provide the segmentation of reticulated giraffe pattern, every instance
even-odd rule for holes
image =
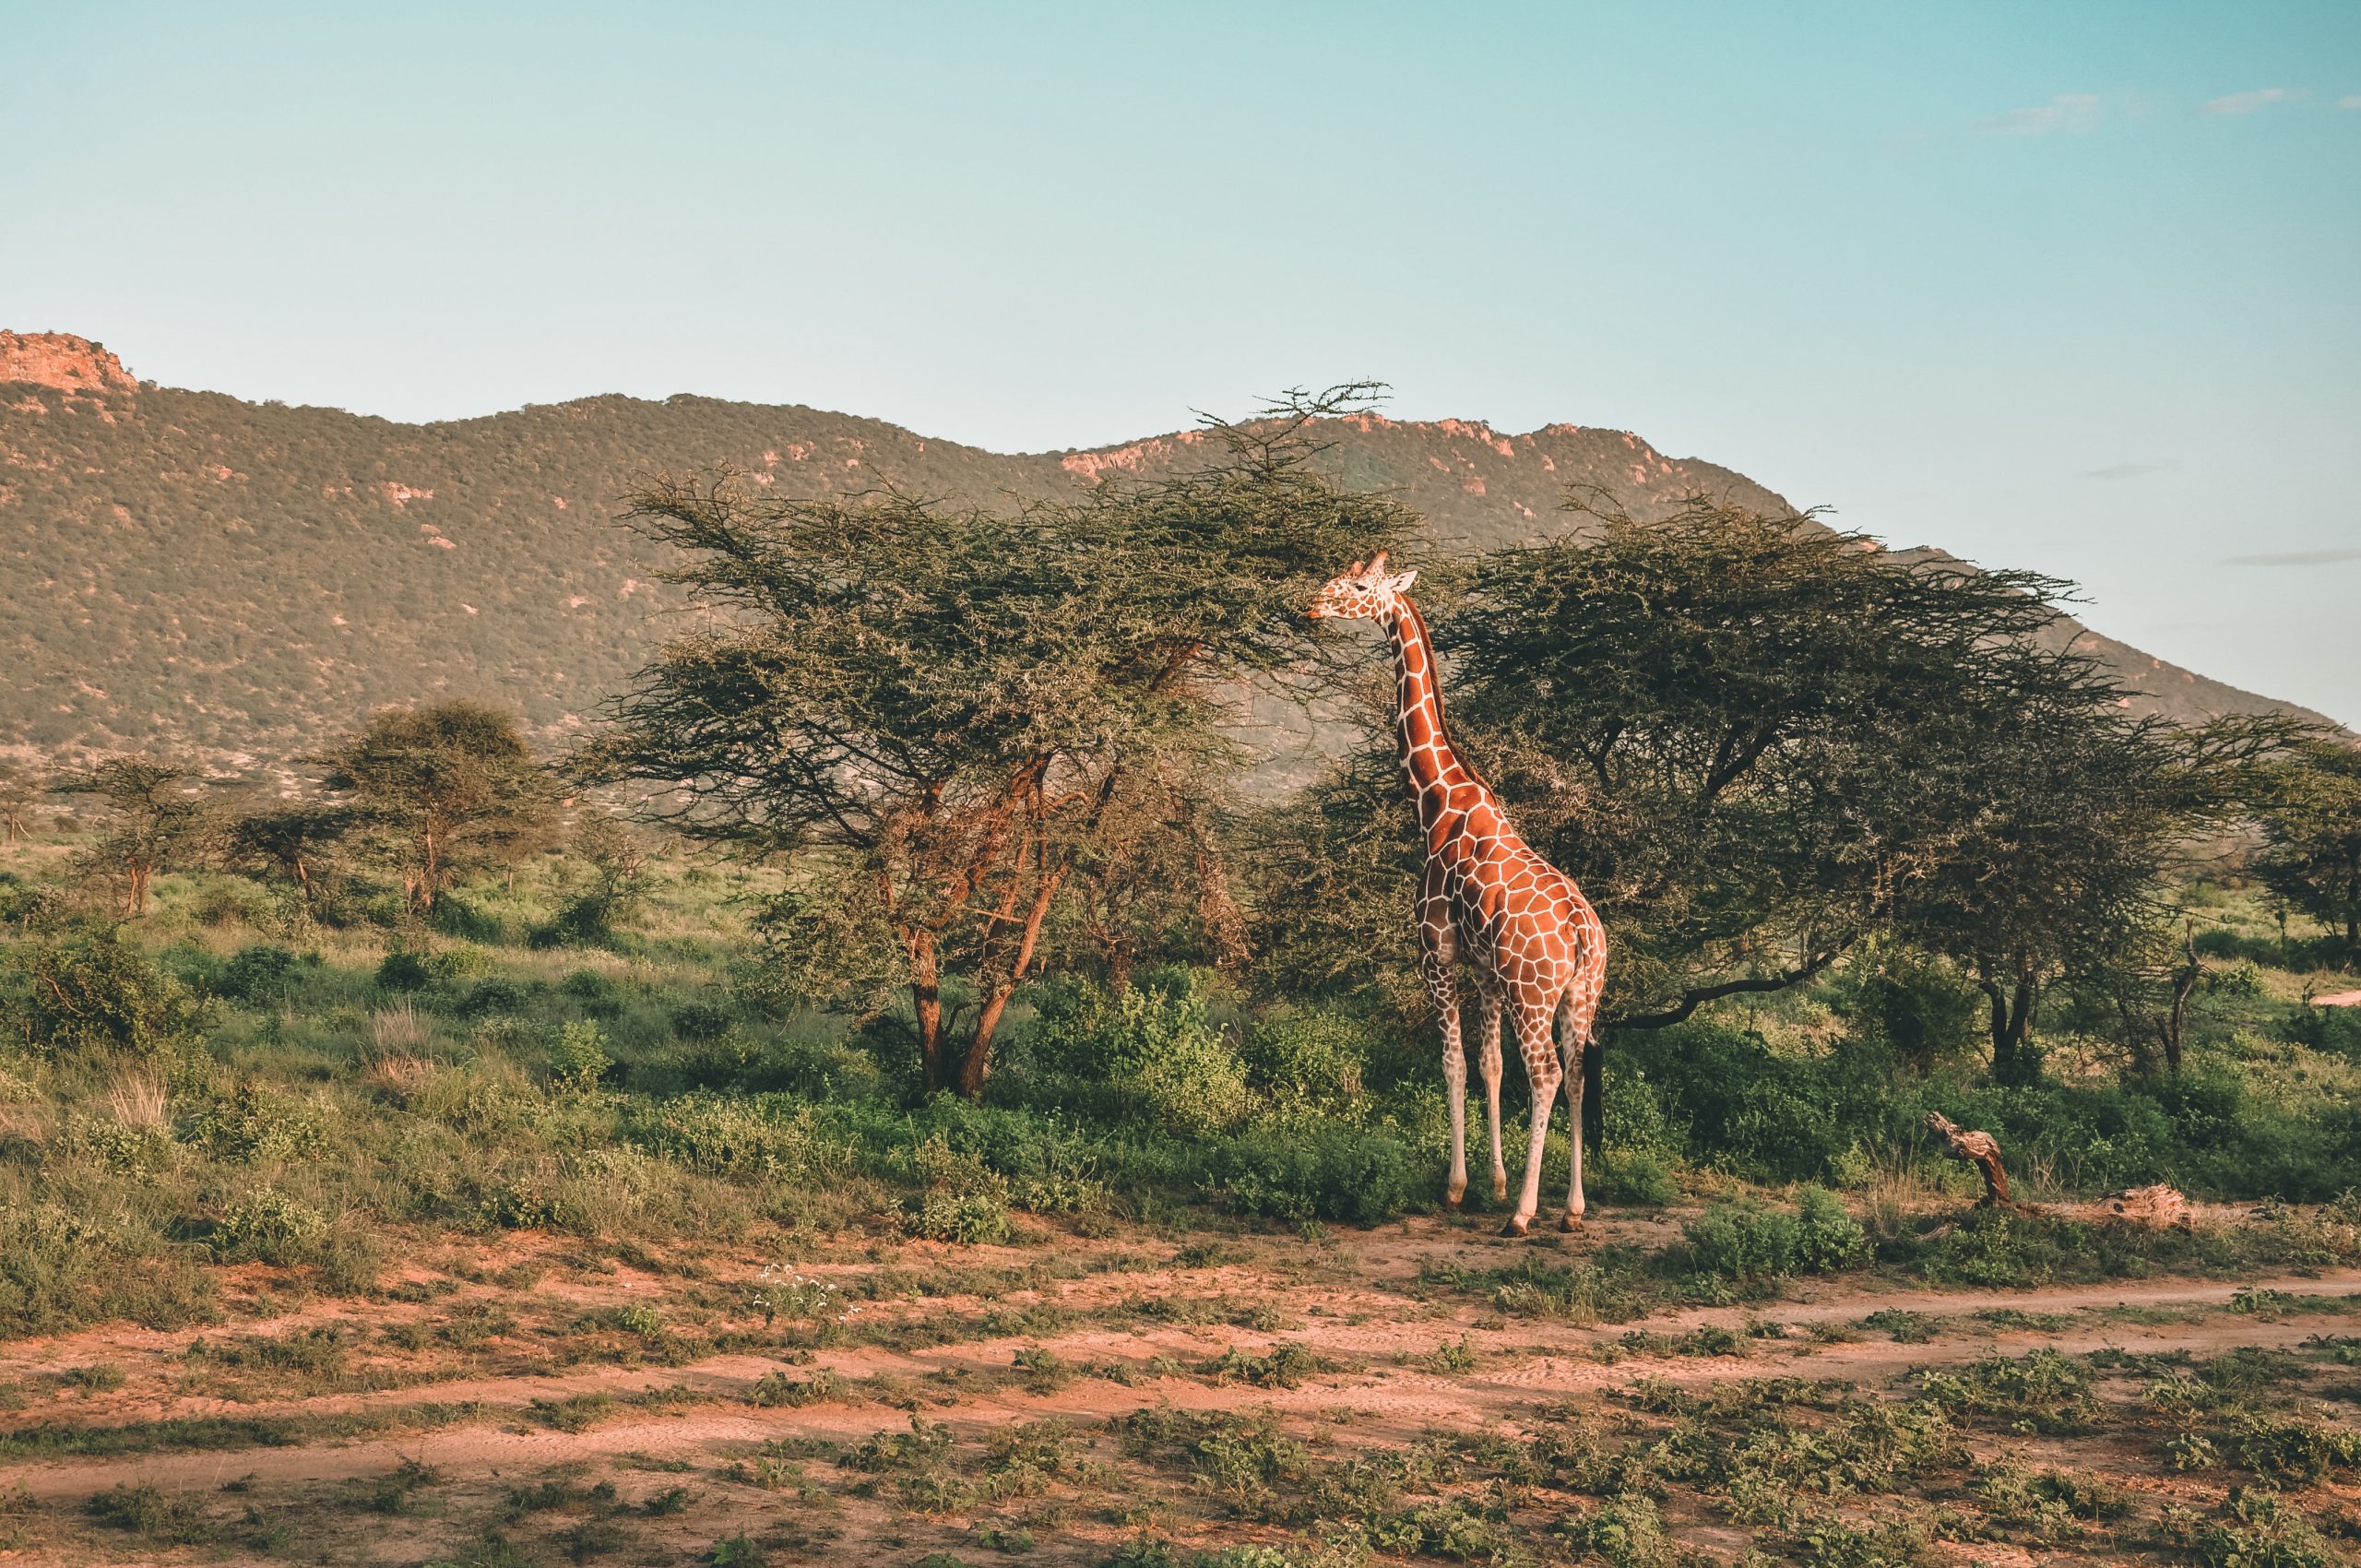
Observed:
[[[1474,972],[1480,1070],[1484,1080],[1496,1199],[1507,1196],[1501,1124],[1501,1025],[1506,1014],[1531,1087],[1533,1106],[1520,1200],[1504,1233],[1524,1235],[1538,1206],[1541,1155],[1559,1087],[1566,1086],[1572,1135],[1570,1187],[1562,1228],[1572,1229],[1584,1216],[1580,1055],[1589,1040],[1604,981],[1607,955],[1604,927],[1576,885],[1523,840],[1488,786],[1459,758],[1444,721],[1436,658],[1422,617],[1406,594],[1416,571],[1388,576],[1382,554],[1332,580],[1313,600],[1311,615],[1381,622],[1394,646],[1399,754],[1424,838],[1426,860],[1417,908],[1421,968],[1441,1022],[1453,1144],[1447,1201],[1456,1208],[1466,1186],[1465,1108],[1466,1074],[1456,968],[1464,958]]]

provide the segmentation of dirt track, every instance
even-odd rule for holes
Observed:
[[[1873,1291],[1824,1282],[1754,1309],[1692,1309],[1596,1329],[1538,1319],[1502,1319],[1478,1301],[1421,1301],[1406,1289],[1419,1257],[1468,1251],[1465,1238],[1424,1222],[1345,1242],[1356,1277],[1306,1284],[1244,1264],[1086,1276],[1065,1284],[1059,1299],[1086,1305],[1134,1296],[1210,1291],[1283,1304],[1289,1324],[1272,1333],[1216,1324],[1089,1327],[1062,1334],[977,1339],[909,1354],[873,1348],[823,1349],[795,1377],[826,1370],[851,1383],[884,1374],[927,1392],[910,1404],[957,1430],[1056,1415],[1097,1419],[1165,1402],[1180,1408],[1351,1409],[1369,1439],[1410,1438],[1430,1424],[1515,1423],[1543,1408],[1648,1377],[1685,1384],[1781,1376],[1882,1384],[1915,1366],[1952,1363],[2043,1344],[2071,1354],[2106,1348],[2211,1355],[2239,1346],[2296,1346],[2344,1309],[2321,1302],[2291,1301],[2286,1316],[2225,1312],[2239,1285],[2183,1279],[2012,1291]],[[509,1478],[581,1460],[723,1455],[788,1436],[848,1441],[908,1423],[907,1408],[867,1401],[755,1409],[746,1391],[780,1363],[766,1356],[720,1355],[673,1367],[583,1368],[540,1375],[457,1377],[377,1391],[235,1399],[174,1392],[169,1376],[193,1336],[126,1330],[14,1347],[0,1368],[18,1376],[104,1361],[128,1370],[122,1396],[20,1413],[10,1424],[95,1427],[168,1419],[386,1413],[437,1403],[482,1407],[434,1429],[353,1440],[16,1463],[0,1467],[0,1486],[49,1501],[87,1497],[128,1481],[178,1491],[253,1477],[258,1485],[311,1483],[379,1475],[411,1458],[455,1475]],[[1159,1355],[1195,1367],[1231,1346],[1251,1356],[1293,1343],[1335,1367],[1290,1388],[1255,1386],[1147,1371]],[[585,1431],[552,1431],[526,1420],[533,1402],[676,1388],[684,1401],[672,1411],[618,1408]],[[1749,1356],[1637,1354],[1602,1360],[1600,1351],[1635,1329],[1673,1336],[1707,1324],[1745,1333]],[[1011,1362],[1030,1348],[1081,1367],[1124,1367],[1129,1384],[1088,1374],[1044,1394],[1014,1385]],[[1931,1341],[1913,1344],[1843,1326],[1879,1311],[1942,1318]],[[2361,1270],[2258,1282],[2297,1298],[2361,1299]],[[261,1325],[282,1336],[326,1323],[380,1322],[405,1310],[342,1304]],[[2035,1328],[1977,1322],[1984,1311],[2063,1318]],[[970,1393],[927,1380],[948,1370],[981,1383]],[[651,1294],[657,1284],[626,1278],[607,1289]],[[1436,1365],[1439,1348],[1465,1345],[1448,1371]],[[1487,1246],[1475,1255],[1495,1265],[1513,1255]],[[1773,1325],[1794,1325],[1790,1336],[1760,1334]]]

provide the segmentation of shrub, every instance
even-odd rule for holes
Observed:
[[[730,1030],[733,1021],[731,1010],[725,1005],[709,1001],[698,1000],[682,1004],[670,1010],[670,1023],[673,1032],[682,1039],[703,1041],[718,1039]]]
[[[1865,1265],[1870,1259],[1866,1232],[1834,1195],[1816,1187],[1802,1192],[1793,1216],[1752,1203],[1715,1203],[1683,1227],[1696,1270],[1746,1286],[1761,1286],[1792,1274],[1833,1272]]]
[[[10,990],[19,996],[25,1039],[36,1051],[55,1055],[105,1051],[125,1051],[140,1054],[163,1053],[192,1035],[203,1021],[202,1007],[187,987],[151,963],[127,932],[114,929],[86,929],[56,937],[38,938],[19,944],[10,956]]]
[[[219,982],[222,996],[254,1006],[271,1006],[284,1000],[290,980],[300,961],[295,954],[281,945],[255,943],[240,948],[225,965]]]
[[[1243,1062],[1255,1086],[1273,1097],[1312,1106],[1330,1106],[1356,1100],[1363,1092],[1363,1070],[1370,1044],[1366,1024],[1334,1011],[1280,1008],[1261,1018],[1246,1037]]]
[[[1800,1193],[1797,1202],[1797,1269],[1804,1273],[1830,1273],[1865,1266],[1869,1262],[1870,1248],[1864,1229],[1834,1194],[1815,1186]]]
[[[304,1261],[327,1229],[327,1220],[318,1211],[294,1198],[267,1187],[239,1196],[227,1206],[210,1239],[217,1253],[227,1259],[256,1261],[282,1266]]]
[[[2242,957],[2224,967],[2208,970],[2205,977],[2207,990],[2218,995],[2246,999],[2260,997],[2267,992],[2261,968],[2251,957]]]
[[[1166,1130],[1193,1136],[1236,1125],[1245,1117],[1251,1103],[1244,1063],[1210,1020],[1208,999],[1192,991],[1151,989],[1142,986],[1114,996],[1094,987],[1081,987],[1045,1000],[1043,1022],[1034,1043],[1036,1061],[1048,1069],[1113,1087],[1142,1118]]]
[[[1318,1218],[1368,1226],[1398,1217],[1416,1202],[1416,1194],[1430,1175],[1399,1138],[1333,1122],[1318,1122],[1287,1134],[1246,1134],[1223,1142],[1210,1150],[1211,1189],[1221,1200],[1242,1211],[1291,1221]]]
[[[512,1016],[523,1012],[528,1004],[529,993],[525,986],[509,977],[495,975],[476,981],[459,1002],[458,1010],[462,1016],[472,1018]]]
[[[1746,1285],[1762,1285],[1795,1272],[1800,1229],[1793,1216],[1752,1203],[1716,1202],[1684,1225],[1684,1232],[1696,1270]]]
[[[56,1332],[119,1316],[159,1329],[178,1327],[210,1312],[214,1281],[182,1253],[159,1247],[153,1236],[95,1225],[61,1208],[47,1205],[22,1207],[0,1205],[0,1332],[17,1335]]]
[[[552,1051],[551,1069],[554,1086],[562,1092],[579,1096],[593,1093],[613,1063],[598,1024],[587,1019],[565,1024]]]
[[[406,992],[424,989],[433,982],[434,976],[425,956],[403,946],[395,946],[381,962],[374,975],[375,984],[384,991]]]
[[[1010,1222],[1005,1201],[984,1193],[958,1193],[936,1189],[908,1200],[901,1217],[902,1227],[912,1236],[926,1240],[969,1244],[996,1244],[1006,1241],[1010,1233]]]
[[[214,1100],[191,1120],[184,1132],[186,1140],[220,1158],[246,1162],[278,1161],[322,1158],[329,1147],[326,1129],[314,1109],[253,1078],[238,1083],[227,1096]]]
[[[806,1177],[840,1165],[846,1151],[820,1136],[810,1107],[799,1105],[789,1111],[777,1097],[739,1098],[701,1091],[637,1110],[625,1124],[624,1137],[657,1156],[709,1175],[738,1178]]]
[[[1568,1523],[1568,1533],[1574,1545],[1618,1568],[1677,1568],[1684,1556],[1654,1502],[1643,1495],[1628,1494],[1609,1501]]]

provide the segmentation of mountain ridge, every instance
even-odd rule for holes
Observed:
[[[682,393],[658,402],[611,394],[423,424],[133,382],[113,356],[88,339],[4,334],[0,339],[0,652],[17,677],[0,687],[0,747],[72,756],[127,748],[185,748],[227,769],[282,762],[383,704],[462,695],[506,704],[549,740],[578,728],[652,653],[679,599],[658,580],[663,549],[612,523],[628,486],[649,472],[736,469],[753,487],[793,494],[868,490],[883,481],[957,504],[1050,498],[1109,479],[1147,479],[1202,457],[1204,433],[1184,430],[1100,446],[1005,455],[804,405],[753,405]],[[1389,489],[1426,518],[1433,546],[1453,553],[1535,540],[1581,527],[1559,507],[1569,486],[1604,488],[1643,521],[1667,515],[1692,492],[1776,512],[1788,503],[1745,476],[1701,458],[1671,458],[1631,432],[1559,424],[1506,434],[1479,420],[1411,422],[1362,412],[1323,422],[1326,462],[1355,487]],[[2150,694],[2142,705],[2181,719],[2225,711],[2306,711],[2182,670],[2076,624],[2064,629]],[[1309,722],[1266,714],[1301,751]]]

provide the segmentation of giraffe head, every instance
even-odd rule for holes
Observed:
[[[1389,619],[1398,612],[1404,592],[1416,581],[1417,570],[1390,575],[1386,571],[1387,552],[1382,552],[1365,564],[1358,563],[1328,583],[1314,599],[1307,612],[1313,618]]]

